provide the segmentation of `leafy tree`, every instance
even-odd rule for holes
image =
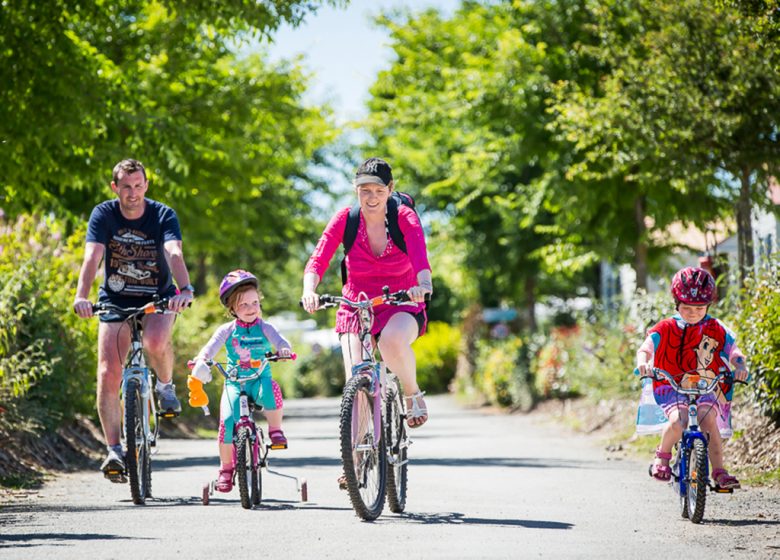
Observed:
[[[763,191],[755,188],[756,181],[771,172],[770,163],[776,161],[780,148],[776,135],[780,101],[776,49],[759,50],[754,35],[747,33],[733,9],[713,10],[700,0],[653,2],[642,0],[611,0],[590,4],[600,42],[582,47],[604,65],[606,70],[595,88],[572,83],[561,84],[558,89],[556,126],[573,144],[576,161],[569,173],[586,180],[621,179],[634,187],[643,201],[635,215],[640,234],[645,213],[654,219],[654,228],[662,231],[671,220],[692,221],[700,225],[735,206],[740,244],[740,265],[743,270],[752,264],[750,213],[753,203],[762,203]],[[740,189],[733,189],[731,178],[739,180]]]
[[[554,81],[580,71],[568,53],[582,28],[580,1],[483,4],[468,2],[450,19],[444,19],[434,10],[396,21],[386,17],[379,21],[390,29],[397,60],[388,71],[381,73],[371,91],[369,127],[379,152],[387,155],[398,169],[402,187],[421,191],[424,199],[443,212],[452,224],[448,233],[460,239],[466,252],[462,264],[478,278],[480,301],[489,306],[505,300],[525,302],[528,324],[534,324],[533,307],[538,294],[572,287],[559,279],[575,277],[594,262],[593,252],[579,250],[582,238],[555,226],[554,218],[552,170],[559,164],[558,142],[545,127],[550,118],[544,110]]]
[[[0,206],[12,214],[33,210],[54,210],[83,216],[97,202],[113,194],[107,189],[113,164],[126,157],[136,157],[148,165],[151,197],[170,203],[177,210],[187,239],[188,253],[198,264],[201,287],[208,268],[259,265],[264,270],[288,258],[302,238],[310,235],[304,196],[317,182],[306,176],[307,168],[334,134],[326,108],[305,107],[301,99],[307,83],[300,68],[284,63],[272,67],[259,54],[240,59],[234,52],[236,45],[253,35],[268,35],[282,22],[295,23],[322,4],[341,4],[330,0],[314,1],[222,2],[217,9],[209,2],[123,0],[109,3],[82,3],[61,0],[44,3],[24,2],[4,7],[0,15],[0,78],[6,86],[0,93]]]

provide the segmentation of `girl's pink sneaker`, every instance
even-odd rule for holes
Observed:
[[[286,437],[281,429],[269,429],[269,435],[271,442],[271,449],[287,449],[288,443]]]
[[[233,479],[234,469],[224,469],[220,468],[218,478],[215,487],[217,491],[226,493],[231,491],[233,487]]]

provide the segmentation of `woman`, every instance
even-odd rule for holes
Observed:
[[[375,318],[371,333],[388,368],[396,374],[401,382],[407,403],[407,421],[410,428],[419,427],[427,421],[428,411],[416,379],[416,363],[411,344],[425,332],[427,319],[423,302],[425,294],[432,292],[431,270],[428,261],[423,229],[414,210],[406,205],[398,205],[398,225],[405,241],[406,252],[396,245],[389,234],[386,219],[388,205],[394,186],[391,168],[388,163],[379,158],[369,158],[358,167],[354,181],[360,209],[360,221],[355,241],[345,258],[347,276],[342,291],[344,297],[355,301],[362,291],[369,297],[381,296],[383,286],[389,286],[391,292],[406,289],[416,306],[402,306],[380,305],[375,308]],[[350,208],[344,208],[330,220],[305,268],[303,283],[302,305],[310,314],[319,308],[319,300],[316,289],[334,254],[343,240]],[[336,328],[340,338],[346,371],[349,377],[353,364],[361,360],[361,348],[358,336],[359,322],[353,311],[343,306],[337,311]]]

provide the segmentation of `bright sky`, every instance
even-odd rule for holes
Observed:
[[[315,103],[327,102],[334,108],[339,124],[365,116],[365,102],[368,97],[368,89],[379,71],[389,67],[393,54],[389,46],[389,36],[385,30],[377,27],[373,22],[373,17],[391,10],[410,9],[416,12],[433,7],[450,16],[460,6],[460,0],[352,0],[346,8],[322,7],[314,14],[308,14],[304,22],[297,28],[283,27],[275,34],[275,42],[268,47],[271,60],[290,59],[300,54],[304,56],[304,66],[314,73],[311,84],[310,100]]]

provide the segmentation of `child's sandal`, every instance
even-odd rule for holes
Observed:
[[[409,399],[411,403],[411,411],[407,410],[407,422],[410,428],[416,428],[421,426],[428,420],[428,412],[423,397],[425,393],[421,391],[418,391],[412,395],[404,395],[404,399]],[[422,419],[419,423],[416,421]]]
[[[736,489],[741,487],[740,482],[734,476],[729,474],[725,469],[721,468],[713,470],[712,476],[717,486],[723,489]]]
[[[666,481],[670,480],[672,474],[671,469],[668,464],[654,463],[653,462],[649,467],[648,471],[650,476],[655,479],[661,481]],[[668,461],[672,459],[672,454],[669,452],[662,452],[658,447],[655,452],[656,458]]]

